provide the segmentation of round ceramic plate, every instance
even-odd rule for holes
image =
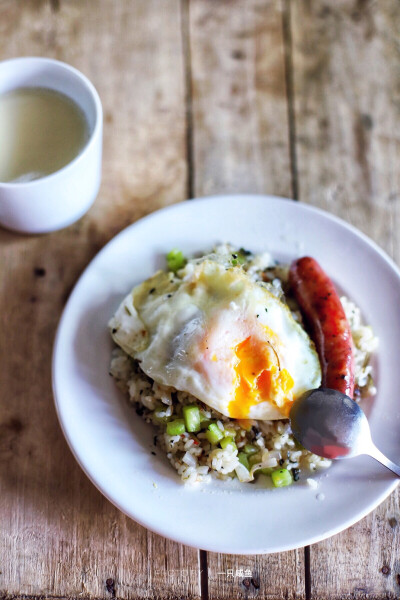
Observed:
[[[378,393],[369,412],[372,435],[378,447],[392,459],[400,461],[400,412],[398,408],[400,337],[400,273],[392,261],[368,238],[342,221],[322,211],[285,199],[266,196],[224,196],[185,202],[154,213],[122,231],[97,255],[84,272],[69,299],[59,326],[53,355],[53,387],[59,419],[66,438],[76,458],[90,479],[106,497],[127,515],[154,532],[188,545],[216,552],[250,554],[283,551],[319,541],[346,528],[363,517],[387,497],[398,482],[390,472],[368,457],[335,462],[330,469],[317,475],[318,489],[313,489],[303,480],[287,488],[267,489],[262,486],[219,481],[185,487],[170,465],[152,445],[154,431],[129,406],[108,373],[112,345],[106,324],[129,290],[164,265],[165,253],[176,246],[188,254],[209,250],[215,243],[227,241],[257,252],[268,251],[281,262],[307,254],[316,258],[342,291],[361,307],[365,321],[371,325],[380,342],[375,362],[375,377]]]

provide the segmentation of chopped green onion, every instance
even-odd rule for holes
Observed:
[[[249,470],[250,470],[250,466],[249,464],[247,455],[243,452],[239,452],[238,455],[238,459],[241,464]]]
[[[276,469],[273,467],[268,467],[270,468],[265,467],[258,470],[257,469],[257,473],[261,473],[265,475],[271,475],[271,473]]]
[[[224,426],[224,433],[225,437],[231,437],[234,439],[235,439],[237,431],[235,429],[225,428]]]
[[[259,452],[259,447],[254,445],[248,444],[247,443],[244,447],[244,452],[249,455]]]
[[[239,251],[236,253],[232,254],[231,264],[234,266],[241,265],[242,265],[246,262],[247,262],[246,256],[240,251]]]
[[[167,265],[169,270],[175,273],[186,265],[187,261],[181,250],[176,249],[172,249],[166,256]]]
[[[205,415],[204,411],[201,410],[199,411],[200,415],[200,422],[202,423],[206,421],[207,421],[211,420]]]
[[[277,487],[284,487],[292,484],[293,479],[291,473],[287,469],[281,468],[283,469],[274,470],[271,474],[272,481],[274,486]]]
[[[200,429],[203,430],[208,428],[208,427],[212,422],[212,420],[205,415],[204,412],[205,411],[200,410]]]
[[[232,446],[233,449],[236,449],[237,447],[235,442],[233,438],[231,437],[224,437],[220,442],[221,449],[222,448],[224,449],[228,446]]]
[[[184,405],[182,411],[187,432],[196,432],[200,431],[200,413],[199,408],[195,405]]]
[[[253,465],[261,462],[262,458],[261,453],[257,453],[255,454],[247,455],[248,457],[248,461],[251,467]]]
[[[206,437],[208,441],[212,444],[217,444],[224,437],[223,434],[216,423],[211,423],[208,427],[207,431],[206,432]]]
[[[166,431],[168,435],[174,436],[175,435],[180,435],[184,433],[185,433],[185,427],[184,420],[182,419],[176,419],[176,420],[168,422]]]
[[[165,423],[170,420],[171,420],[171,417],[166,416],[165,413],[167,411],[168,407],[165,405],[159,402],[156,406],[154,410],[152,415],[152,419],[158,423]]]
[[[165,406],[163,409],[159,409],[153,412],[153,420],[154,420],[159,423],[166,423],[171,418],[165,415],[160,416],[161,411],[162,412],[165,412],[166,408]]]

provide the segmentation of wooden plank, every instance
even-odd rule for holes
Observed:
[[[100,92],[105,114],[103,181],[100,194],[93,208],[81,221],[60,232],[44,236],[23,236],[0,230],[0,258],[2,283],[0,293],[1,334],[0,477],[0,595],[35,595],[108,598],[199,597],[198,552],[152,534],[125,517],[98,492],[80,470],[64,441],[53,408],[50,372],[51,350],[56,327],[68,293],[85,265],[104,243],[122,228],[148,212],[186,198],[186,182],[184,77],[179,0],[138,0],[134,2],[113,2],[108,0],[55,2],[3,0],[0,5],[0,59],[20,55],[45,55],[70,62],[89,76]]]
[[[279,1],[266,2],[262,0],[233,1],[191,0],[189,9],[193,130],[192,148],[194,178],[192,182],[195,195],[249,192],[291,195],[290,163],[281,5]],[[210,598],[226,599],[259,597],[278,598],[304,598],[304,569],[303,550],[272,555],[256,556],[237,556],[208,553],[208,586]]]
[[[400,262],[399,210],[400,200],[400,146],[398,132],[400,112],[399,94],[400,86],[400,50],[398,39],[400,24],[400,5],[393,0],[378,2],[312,0],[293,2],[288,1],[292,11],[291,22],[293,53],[296,146],[300,199],[339,215],[363,230],[385,249],[396,261]],[[400,528],[399,493],[397,492],[365,519],[345,532],[310,548],[311,598],[398,598],[400,593]]]
[[[208,586],[211,598],[225,599],[229,600],[234,599],[264,598],[282,600],[280,599],[305,598],[304,567],[304,550],[300,550],[264,555],[247,556],[207,553],[208,561]]]
[[[190,36],[193,127],[193,146],[194,190],[196,195],[243,192],[264,193],[291,196],[290,167],[281,5],[281,0],[249,0],[242,2],[235,0],[216,2],[212,0],[191,0],[190,5]]]

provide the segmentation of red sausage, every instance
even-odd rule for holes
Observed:
[[[350,328],[338,295],[332,282],[315,260],[309,257],[304,257],[294,261],[291,265],[289,273],[289,283],[300,308],[311,337],[316,345],[322,368],[322,383],[323,387],[335,389],[353,398],[354,390],[354,348]]]

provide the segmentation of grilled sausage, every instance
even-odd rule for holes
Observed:
[[[289,273],[289,282],[294,295],[300,307],[307,328],[319,354],[322,370],[322,383],[323,387],[335,389],[353,398],[354,390],[354,349],[350,327],[346,317],[338,295],[332,282],[314,258],[304,257],[294,261],[291,265]]]

